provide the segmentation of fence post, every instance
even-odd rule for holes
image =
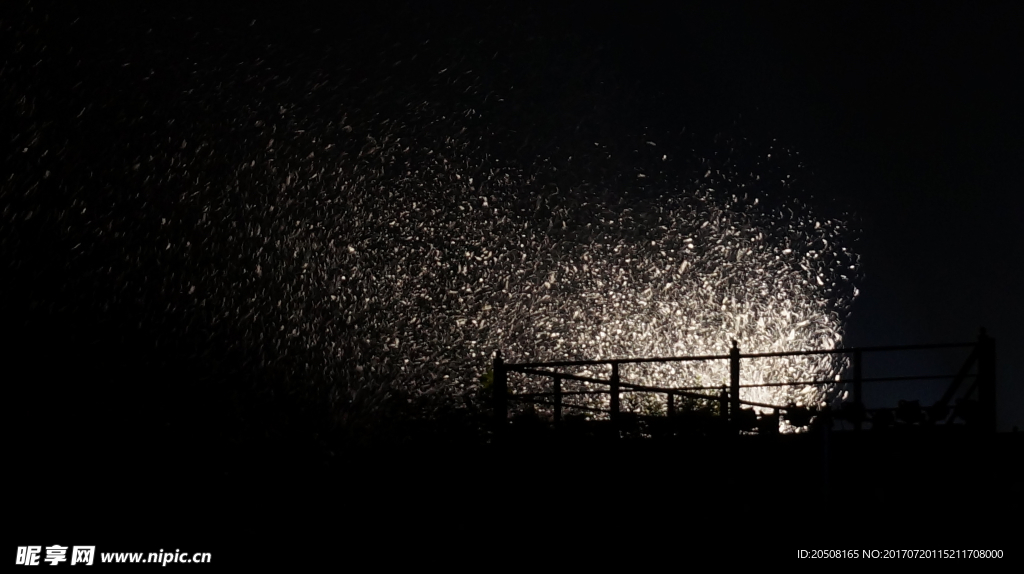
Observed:
[[[985,329],[981,328],[978,340],[978,379],[977,377],[980,414],[980,431],[988,433],[995,433],[997,428],[996,419],[996,367],[995,340],[987,335]]]
[[[617,422],[619,417],[620,404],[619,389],[619,364],[616,362],[612,362],[612,373],[610,383],[610,417],[613,422]]]
[[[502,434],[507,423],[508,400],[507,395],[507,373],[504,364],[503,358],[499,349],[495,354],[493,361],[493,403],[495,430],[495,434]]]
[[[719,406],[720,416],[724,421],[728,421],[728,400],[729,398],[727,388],[722,384],[720,391],[719,398]],[[723,427],[724,429],[724,422]]]
[[[666,393],[668,394],[667,403],[667,416],[670,418],[675,416],[675,408],[674,399],[675,393],[671,392]]]
[[[853,367],[854,389],[854,402],[857,406],[857,413],[863,412],[862,379],[862,353],[860,349],[856,349],[853,354]],[[859,431],[862,430],[862,422],[859,416],[854,424],[855,430]]]
[[[729,417],[730,421],[735,422],[739,421],[740,397],[740,352],[737,341],[733,339],[730,354],[730,402]]]
[[[556,426],[561,423],[562,407],[561,378],[555,377],[554,380],[554,422]]]

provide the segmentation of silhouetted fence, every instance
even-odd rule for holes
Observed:
[[[889,346],[743,354],[734,340],[729,355],[612,359],[608,360],[564,361],[506,364],[498,351],[493,362],[493,403],[496,428],[500,430],[508,423],[509,402],[520,402],[547,406],[553,409],[553,423],[561,425],[564,408],[607,414],[612,423],[622,422],[621,397],[622,392],[666,394],[667,418],[676,417],[676,402],[682,398],[716,402],[720,426],[732,432],[757,429],[761,432],[777,432],[780,418],[797,427],[807,426],[814,418],[832,424],[836,421],[846,421],[859,431],[866,422],[876,429],[896,424],[897,420],[907,423],[923,422],[953,424],[957,419],[986,432],[996,432],[995,372],[995,342],[982,329],[975,343]],[[788,381],[742,385],[742,363],[744,359],[817,355],[849,355],[852,378],[824,381]],[[955,375],[862,377],[864,354],[953,348],[971,348],[970,355]],[[679,388],[656,387],[623,381],[620,375],[620,365],[651,363],[692,362],[729,361],[730,378],[728,387],[686,386]],[[740,390],[747,388],[787,386],[830,386],[852,384],[852,400],[843,402],[838,409],[766,404],[740,399]],[[868,383],[921,380],[951,380],[943,396],[931,406],[921,408],[918,401],[900,401],[897,409],[865,409],[863,402],[863,384]],[[508,392],[508,373],[521,373],[550,381],[550,391],[517,394]],[[609,395],[608,408],[566,404],[564,399],[569,395]],[[580,375],[556,370],[562,367],[609,366],[612,374],[608,379]],[[575,381],[608,387],[600,390],[568,391],[563,389],[563,381]],[[973,381],[953,407],[950,403],[967,380]],[[759,416],[744,405],[773,411]]]

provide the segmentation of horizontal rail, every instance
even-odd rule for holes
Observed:
[[[766,387],[795,386],[845,384],[852,384],[857,381],[854,379],[841,379],[837,381],[809,381],[778,383],[744,384],[740,388],[757,388]],[[957,375],[929,375],[927,376],[910,376],[888,377],[861,378],[860,382],[879,382],[902,381],[955,379]],[[975,377],[973,374],[966,377]]]
[[[702,394],[679,389],[647,388],[629,384],[630,390],[620,392],[645,392],[671,394],[693,398],[718,400],[720,397],[716,395]],[[526,398],[563,395],[561,396],[576,395],[597,395],[608,394],[612,391],[611,390],[585,391],[549,392],[517,394],[509,393],[509,398]]]
[[[594,391],[578,391],[550,392],[533,393],[515,394],[511,393],[507,396],[523,399],[526,398],[552,396],[589,395],[596,395],[609,394],[611,390],[598,390]]]
[[[551,394],[538,394],[516,395],[511,394],[507,397],[511,400],[517,400],[534,404],[538,404],[557,407],[557,403],[541,400],[536,400],[532,397],[541,396],[551,396]],[[800,407],[777,405],[747,401],[740,399],[740,403],[746,405],[754,406],[771,409],[777,409],[783,411],[788,411],[795,408],[800,409],[809,408],[807,407]],[[610,409],[605,409],[562,403],[562,408],[571,408],[580,409],[607,414],[611,413]],[[698,398],[707,398],[718,400],[719,397],[707,395],[702,395]],[[610,391],[597,391],[592,394],[606,394]],[[872,409],[875,410],[888,410],[886,409]]]
[[[705,395],[691,391],[704,390],[713,390],[718,391],[721,387],[689,387],[681,389],[677,388],[672,388],[652,387],[619,381],[618,385],[633,392],[646,392],[672,394],[697,398],[709,398],[718,399],[719,397],[715,395]],[[596,391],[563,392],[559,393],[564,395],[573,394],[606,394],[612,391],[608,390]],[[611,382],[597,379],[591,379],[587,378],[585,382],[592,382],[611,386]],[[548,374],[537,372],[531,374],[544,374],[547,376],[566,378],[561,375],[555,374]],[[518,395],[510,394],[508,396],[517,396],[522,397],[528,395],[522,394]],[[543,393],[554,397],[555,393]],[[532,393],[535,395],[541,395],[537,393]]]
[[[978,343],[946,343],[938,344],[863,347],[848,347],[820,350],[771,352],[759,353],[740,353],[739,358],[756,358],[790,356],[799,356],[854,353],[858,351],[863,352],[875,352],[900,351],[974,347]],[[566,361],[515,363],[509,363],[504,366],[509,370],[517,370],[526,368],[568,366],[589,366],[617,364],[631,364],[661,362],[678,362],[720,360],[731,359],[730,354],[720,355],[690,356],[680,357],[632,358],[623,358],[600,360]]]
[[[740,358],[753,358],[787,356],[818,355],[827,354],[841,354],[857,352],[876,352],[899,351],[922,350],[950,348],[966,348],[976,346],[976,343],[944,343],[942,344],[906,345],[896,346],[854,347],[819,350],[799,351],[770,352],[762,353],[741,353]]]
[[[692,392],[698,390],[712,390],[719,391],[721,387],[691,387],[686,390],[680,389],[669,389],[657,387],[650,387],[642,385],[630,383],[620,382],[618,386],[633,390],[631,392],[643,392],[662,393],[686,396],[693,398],[705,398],[718,399],[718,395],[708,395]]]
[[[621,364],[640,363],[663,362],[679,362],[696,361],[719,360],[729,359],[730,355],[708,355],[706,356],[676,357],[656,358],[632,358],[600,360],[568,361],[543,362],[523,363],[514,363],[506,364],[505,367],[510,370],[515,370],[523,368],[528,368],[550,366],[586,366],[607,365],[615,363]]]
[[[518,369],[513,369],[509,368],[509,371],[548,377],[557,378],[602,384],[610,384],[610,382],[606,380],[577,375],[558,373],[550,371],[539,370],[530,368]]]
[[[687,391],[708,390],[718,390],[722,387],[689,387],[675,388],[651,387],[623,382],[619,381],[619,386],[634,389],[641,392],[664,393],[671,393],[683,395],[693,395],[694,393]],[[853,384],[857,381],[853,379],[842,379],[838,380],[805,381],[777,383],[743,384],[739,388],[758,388],[796,386]],[[954,379],[957,375],[928,375],[926,376],[908,376],[863,378],[860,382],[879,382]],[[527,374],[532,374],[578,380],[600,384],[611,385],[610,381],[530,370]],[[562,395],[577,394],[602,394],[610,391],[582,391],[578,392],[564,391]],[[964,377],[971,378],[977,375],[971,374]],[[554,395],[554,393],[542,393],[549,395]]]
[[[565,404],[564,403],[560,406],[564,409],[570,408],[571,409],[577,409],[606,414],[610,414],[609,410],[579,405]],[[533,404],[539,404],[555,407],[559,406],[556,403],[542,400],[530,400],[529,402]],[[517,398],[515,396],[508,397],[511,399]]]

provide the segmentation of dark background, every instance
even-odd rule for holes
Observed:
[[[419,49],[422,64],[407,75],[412,89],[446,63],[471,59],[482,84],[503,90],[512,103],[493,145],[497,151],[554,156],[594,137],[621,142],[622,152],[650,137],[675,152],[720,137],[751,140],[750,149],[796,150],[804,167],[798,181],[774,192],[798,198],[823,214],[848,219],[859,232],[850,245],[864,263],[845,343],[852,346],[972,341],[983,326],[998,343],[998,424],[1001,431],[1021,426],[1021,410],[1020,305],[1016,277],[1023,248],[1018,229],[1023,208],[1017,169],[1022,154],[1020,6],[1011,4],[875,7],[695,3],[683,8],[638,4],[566,3],[540,8],[497,3],[419,5],[405,2],[360,7],[328,2],[190,4],[140,6],[118,3],[92,7],[24,2],[7,22],[24,22],[43,66],[26,63],[27,75],[16,77],[37,100],[52,106],[47,113],[70,120],[80,106],[58,86],[80,78],[112,97],[110,130],[74,135],[87,145],[76,152],[81,161],[105,162],[99,151],[91,161],[88,147],[104,148],[106,138],[118,138],[118,102],[129,103],[133,87],[103,67],[134,54],[158,69],[168,91],[205,57],[189,40],[215,37],[231,50],[271,55],[282,70],[301,70],[323,52],[329,64],[345,64],[348,77],[377,81],[391,72],[379,69],[387,54]],[[67,299],[66,275],[40,251],[31,273],[21,269],[7,274],[8,306],[24,313],[19,297],[37,298],[50,307]],[[869,358],[864,375],[954,372],[964,357],[924,353],[914,356]],[[61,342],[62,324],[88,324],[94,318],[27,318],[48,341],[21,340],[37,363],[48,363],[46,345],[74,349],[73,336]],[[929,402],[941,390],[930,384],[869,391],[868,406],[885,406],[910,392]],[[113,325],[109,357],[130,357],[139,337]],[[68,64],[69,78],[46,52],[53,54],[72,46],[86,67]],[[148,105],[174,105],[150,91]],[[12,175],[21,176],[17,153],[9,156]],[[14,133],[22,120],[8,115]]]
[[[811,173],[789,192],[821,211],[843,215],[862,230],[852,249],[862,255],[863,273],[844,343],[850,346],[973,341],[982,325],[997,340],[999,430],[1021,427],[1024,401],[1019,270],[1024,253],[1020,227],[1024,210],[1019,173],[1024,157],[1024,120],[1021,116],[1024,10],[1019,3],[876,6],[707,2],[672,8],[661,4],[571,2],[532,10],[510,3],[390,3],[371,7],[322,2],[204,4],[185,2],[158,6],[106,2],[101,8],[21,2],[15,8],[50,12],[56,22],[82,17],[100,26],[82,34],[88,40],[166,23],[171,16],[194,18],[180,27],[181,45],[167,46],[166,54],[187,51],[189,27],[222,30],[229,43],[251,43],[258,52],[267,40],[305,52],[356,40],[369,55],[397,41],[434,43],[441,46],[427,55],[442,59],[465,45],[498,46],[500,64],[520,91],[521,130],[542,153],[584,117],[588,134],[658,134],[670,139],[685,127],[698,140],[723,132],[798,150]],[[131,331],[103,333],[102,359],[91,350],[61,355],[53,350],[78,343],[67,327],[73,323],[92,325],[93,315],[48,317],[32,315],[11,295],[3,308],[34,324],[35,332],[7,332],[20,343],[8,347],[8,376],[30,372],[33,381],[70,381],[19,393],[7,405],[25,438],[15,458],[24,462],[21,487],[41,498],[47,485],[77,471],[74,464],[45,449],[53,440],[77,444],[78,453],[92,453],[100,436],[146,446],[153,455],[124,462],[116,477],[102,465],[120,460],[116,447],[86,469],[106,484],[105,493],[134,492],[150,500],[168,495],[168,488],[146,494],[147,480],[160,473],[205,489],[199,456],[220,460],[226,453],[216,450],[178,462],[175,446],[207,443],[204,427],[196,424],[187,440],[163,444],[131,430],[162,419],[144,406],[167,410],[190,402],[189,417],[218,419],[220,404],[196,405],[192,397],[122,396],[109,404],[80,389],[56,400],[53,389],[73,389],[81,360],[130,380],[137,372],[132,353],[144,346]],[[963,356],[926,355],[868,363],[865,375],[955,372]],[[933,387],[902,387],[868,394],[869,406],[887,405],[911,392],[927,400]],[[58,299],[43,282],[14,285],[12,294]],[[171,388],[196,370],[154,372],[150,363],[145,373]],[[49,505],[95,492],[67,485]],[[296,466],[293,490],[316,492]],[[5,268],[5,288],[17,283],[14,273]],[[47,472],[29,472],[28,465],[43,461]],[[78,414],[82,403],[96,407],[87,415]],[[37,15],[24,19],[38,25],[44,20]]]
[[[681,155],[721,136],[731,140],[749,139],[751,150],[796,150],[803,166],[797,182],[772,192],[797,198],[823,214],[849,220],[859,231],[849,244],[864,264],[845,340],[851,346],[973,341],[982,326],[998,341],[998,428],[1005,431],[1021,425],[1020,324],[1022,319],[1016,277],[1023,250],[1018,228],[1023,210],[1017,167],[1022,155],[1020,6],[1009,4],[877,7],[697,3],[674,7],[640,4],[569,3],[533,8],[506,3],[390,3],[361,6],[326,2],[133,5],[107,2],[98,7],[26,2],[17,4],[8,22],[22,22],[43,66],[21,61],[29,71],[18,77],[37,100],[51,107],[36,113],[73,120],[82,103],[66,97],[61,85],[84,80],[99,98],[111,96],[109,128],[95,134],[67,132],[86,145],[75,152],[81,161],[102,163],[106,138],[118,138],[121,116],[175,105],[150,88],[146,107],[119,113],[135,88],[104,66],[135,57],[155,68],[168,94],[206,57],[201,47],[222,45],[240,54],[268,55],[282,71],[299,73],[304,66],[343,65],[348,79],[386,80],[391,73],[380,65],[394,54],[421,57],[406,75],[411,91],[428,84],[438,68],[468,60],[482,85],[503,92],[511,106],[495,127],[495,151],[552,157],[597,138],[620,143],[620,156],[648,138]],[[68,299],[66,276],[42,251],[26,273],[24,255],[4,284],[14,288],[7,304],[23,314],[19,297],[39,299],[51,307]],[[869,357],[864,375],[941,374],[956,371],[963,355],[923,353],[896,357]],[[42,335],[39,343],[21,339],[37,364],[49,363],[46,347],[75,348],[74,335],[61,341],[66,325],[91,325],[95,316],[27,318]],[[942,389],[931,383],[869,390],[868,406],[887,406],[910,393],[932,401]],[[106,352],[114,363],[127,362],[144,339],[111,323]],[[49,55],[75,48],[66,64]],[[17,153],[10,155],[12,174],[21,170]],[[10,115],[14,132],[26,128]],[[66,367],[61,376],[75,377],[74,367]],[[695,158],[715,147],[693,150]]]

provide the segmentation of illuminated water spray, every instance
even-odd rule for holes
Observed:
[[[492,351],[501,349],[508,359],[533,361],[625,357],[726,354],[733,338],[748,352],[835,348],[841,341],[843,311],[850,298],[848,279],[856,269],[855,257],[838,245],[845,230],[841,221],[817,220],[805,209],[769,209],[758,204],[756,186],[743,195],[720,192],[701,182],[686,188],[648,183],[644,188],[609,193],[600,181],[588,182],[585,166],[575,188],[550,190],[537,183],[550,175],[542,162],[521,170],[480,170],[466,150],[429,150],[405,178],[370,178],[361,185],[343,181],[328,182],[326,189],[348,189],[347,201],[326,200],[325,211],[359,221],[351,231],[335,225],[320,233],[305,217],[287,249],[310,260],[304,269],[327,283],[317,287],[334,292],[324,304],[351,333],[324,358],[333,372],[363,388],[383,378],[414,394],[457,395],[487,369]],[[844,364],[832,356],[761,358],[745,362],[744,384],[833,379]],[[657,386],[723,385],[729,379],[726,362],[634,367],[622,373],[628,381]],[[828,388],[801,387],[745,390],[742,398],[765,403],[816,406],[827,400]],[[300,331],[309,323],[297,321],[298,336],[319,347],[324,333]],[[374,152],[402,157],[401,142]],[[731,175],[740,194],[747,187],[742,178]]]
[[[663,195],[632,203],[615,221],[601,221],[607,228],[596,236],[572,234],[577,239],[552,269],[516,271],[519,289],[509,296],[517,310],[500,320],[519,326],[499,341],[511,360],[555,360],[728,354],[732,339],[739,341],[745,353],[834,348],[841,342],[842,320],[836,305],[840,284],[855,270],[854,259],[842,248],[824,253],[836,241],[837,221],[815,221],[807,215],[759,214],[766,229],[753,222],[758,207],[751,201],[717,195],[701,188],[684,194],[685,200]],[[844,365],[842,358],[821,355],[756,359],[744,361],[743,384],[754,384],[835,379]],[[729,383],[728,361],[627,365],[620,371],[624,381],[662,387],[722,386]],[[780,405],[819,406],[828,399],[829,388],[809,386],[747,389],[740,395],[745,400]],[[577,371],[580,375],[608,377],[606,372]],[[608,398],[595,398],[591,406],[604,406]],[[780,239],[779,229],[786,230],[787,239]]]
[[[746,353],[834,347],[840,343],[858,261],[845,247],[846,223],[816,216],[798,203],[783,201],[798,163],[787,149],[720,143],[706,154],[627,133],[600,141],[566,143],[526,159],[509,152],[536,134],[520,132],[515,90],[498,82],[489,85],[464,55],[442,53],[436,71],[425,54],[412,75],[402,76],[406,60],[384,51],[368,53],[361,72],[318,52],[319,63],[290,71],[292,55],[237,45],[218,33],[192,38],[197,56],[185,73],[176,73],[176,61],[149,57],[130,42],[111,48],[109,67],[75,77],[75,91],[46,91],[35,75],[68,50],[46,50],[38,29],[24,26],[8,30],[21,49],[0,74],[22,150],[1,186],[4,249],[14,263],[27,258],[17,239],[31,225],[59,245],[66,260],[53,262],[79,274],[67,293],[85,293],[77,303],[131,310],[131,318],[168,341],[197,341],[195,353],[219,362],[226,356],[260,388],[317,396],[346,418],[370,417],[398,397],[425,397],[428,405],[462,404],[499,348],[510,361],[724,354],[734,338]],[[815,356],[744,361],[744,383],[833,379],[843,366],[836,357]],[[626,369],[625,380],[653,385],[724,384],[728,364],[692,364]],[[826,390],[780,388],[752,390],[743,399],[783,404],[816,405],[828,399]],[[51,123],[42,100],[57,98],[78,116]],[[79,129],[70,136],[52,131],[69,122]],[[108,87],[115,80],[128,82],[121,93]]]

